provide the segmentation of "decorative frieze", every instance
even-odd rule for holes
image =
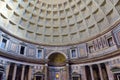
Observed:
[[[36,56],[36,49],[34,48],[29,47],[27,48],[27,52],[26,56],[33,58],[37,57]]]
[[[16,54],[18,51],[18,46],[19,48],[18,44],[12,41],[9,43],[8,50],[10,52]]]
[[[87,48],[86,44],[80,44],[78,47],[78,53],[80,58],[86,57],[87,55]]]
[[[118,24],[116,28],[114,28],[112,32],[113,32],[114,36],[114,38],[119,48],[120,46],[120,24]]]

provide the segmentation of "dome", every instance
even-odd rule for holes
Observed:
[[[119,9],[117,5],[120,4],[120,3],[118,3],[119,0],[72,0],[22,0],[24,1],[18,0],[1,0],[0,3],[2,5],[0,9],[0,25],[2,29],[19,38],[24,40],[39,44],[48,45],[67,45],[79,43],[92,39],[94,37],[104,33],[105,32],[111,28],[120,18],[119,13]]]

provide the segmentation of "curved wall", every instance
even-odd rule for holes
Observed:
[[[0,31],[0,54],[1,66],[5,67],[3,68],[5,69],[3,78],[7,78],[9,80],[11,77],[9,73],[13,72],[14,73],[13,76],[19,70],[25,69],[26,72],[30,72],[29,74],[25,73],[27,75],[23,75],[27,78],[30,78],[27,80],[34,78],[38,73],[46,80],[48,79],[47,73],[52,74],[50,73],[52,72],[47,72],[49,68],[50,70],[54,68],[55,69],[65,69],[66,71],[64,72],[67,77],[64,76],[66,80],[71,80],[74,76],[77,73],[77,75],[79,74],[83,80],[90,80],[84,75],[88,75],[88,73],[86,73],[86,70],[92,69],[93,70],[98,71],[98,68],[106,69],[105,70],[108,75],[108,80],[113,80],[114,78],[113,74],[116,76],[120,76],[117,74],[118,75],[114,74],[117,72],[113,69],[115,68],[119,68],[120,60],[119,52],[120,52],[119,48],[120,42],[119,37],[120,37],[119,33],[120,31],[120,27],[118,23],[112,28],[112,29],[104,34],[89,41],[82,43],[74,45],[62,46],[47,46],[39,45],[27,42],[15,37],[10,34],[6,33],[6,31],[1,28]],[[50,67],[48,65],[48,60],[49,62],[48,56],[56,52],[61,53],[65,55],[66,57],[67,58],[63,67]],[[18,79],[20,78],[18,77],[13,77],[12,76],[13,80]],[[11,71],[11,66],[15,67],[14,68],[13,71]],[[94,79],[94,77],[92,74],[91,77],[92,75]],[[68,69],[69,67],[70,71]],[[71,75],[66,75],[69,74]],[[69,77],[72,76],[73,76],[73,77]]]
[[[114,25],[117,27],[113,27],[113,29],[108,32],[104,33],[104,34],[94,38],[94,39],[91,40],[86,42],[72,45],[64,46],[50,46],[40,45],[23,41],[22,40],[18,38],[8,34],[9,33],[5,33],[7,32],[1,28],[0,34],[1,48],[0,48],[2,53],[5,53],[7,56],[8,58],[10,55],[11,59],[12,57],[11,55],[32,60],[32,59],[37,61],[41,60],[44,61],[44,59],[47,60],[49,55],[56,52],[64,54],[68,60],[70,59],[74,60],[81,59],[87,61],[85,60],[89,59],[87,60],[92,59],[99,57],[100,58],[105,55],[107,55],[107,56],[112,54],[113,55],[116,50],[116,54],[119,49],[119,24]],[[4,56],[6,55],[2,54],[0,55]],[[43,61],[42,63],[44,63]],[[42,54],[39,54],[40,53]]]

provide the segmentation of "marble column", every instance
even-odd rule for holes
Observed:
[[[81,66],[81,71],[82,69],[81,75],[81,79],[83,80],[87,80],[86,77],[87,77],[86,74],[85,70],[85,66]]]
[[[111,70],[110,72],[110,67],[107,62],[106,64],[105,62],[105,65],[108,77],[109,80],[114,80],[114,78],[112,72]]]
[[[10,64],[9,62],[6,66],[6,80],[8,79],[9,72],[10,68]]]
[[[90,71],[92,80],[94,80],[94,74],[93,76],[94,73],[93,72],[92,65],[88,66],[90,67]]]
[[[35,75],[34,80],[36,80],[36,76]]]
[[[29,66],[28,76],[28,80],[31,80],[32,78],[32,66]]]
[[[45,64],[45,80],[48,80],[48,64]]]
[[[22,71],[21,76],[21,80],[24,80],[24,77],[25,67],[26,66],[22,65]]]
[[[14,68],[13,73],[12,80],[15,80],[16,75],[17,73],[16,74],[17,66],[18,65],[14,64]]]
[[[66,66],[67,78],[67,80],[71,80],[69,74],[70,74],[69,65],[67,62]]]
[[[100,76],[101,80],[103,80],[102,70],[100,64],[96,65],[98,66]]]

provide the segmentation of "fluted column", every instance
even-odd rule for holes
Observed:
[[[66,66],[67,78],[67,80],[71,80],[69,76],[70,72],[69,68],[69,64],[67,62]]]
[[[90,67],[90,71],[92,80],[94,80],[94,74],[93,76],[94,73],[93,72],[92,65],[88,66]]]
[[[45,80],[48,80],[48,64],[45,64]]]
[[[10,68],[10,64],[9,62],[6,66],[6,80],[8,79],[9,72]]]
[[[32,78],[32,66],[29,66],[28,76],[29,74],[28,79],[29,80],[33,79]]]
[[[24,77],[25,67],[26,66],[22,65],[22,71],[21,76],[21,80],[24,80]]]
[[[100,76],[101,80],[103,80],[103,77],[101,68],[100,64],[96,65],[98,66]]]
[[[114,78],[112,72],[111,73],[110,68],[108,64],[109,63],[105,63],[107,73],[109,80],[114,80]]]
[[[15,63],[14,68],[12,80],[15,80],[16,75],[17,73],[16,74],[17,66]]]

